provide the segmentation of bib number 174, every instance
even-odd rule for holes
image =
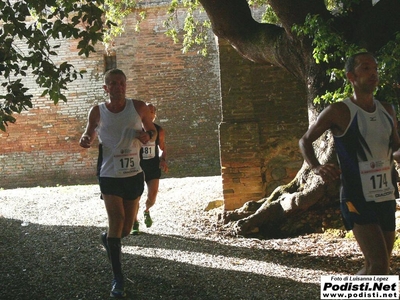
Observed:
[[[387,180],[386,173],[382,173],[384,174],[380,174],[372,175],[370,178],[370,182],[371,180],[372,187],[375,191],[375,189],[380,189],[388,186],[388,182]]]

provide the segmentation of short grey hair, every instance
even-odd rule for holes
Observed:
[[[126,81],[126,76],[124,72],[122,70],[115,68],[116,69],[111,69],[106,72],[104,76],[104,84],[107,84],[107,82],[109,79],[111,75],[123,75]]]
[[[376,59],[372,53],[368,52],[360,52],[355,54],[354,54],[350,56],[347,60],[345,64],[345,69],[346,73],[349,72],[354,72],[356,65],[356,59],[360,56],[364,55],[368,55],[372,57],[376,60]]]

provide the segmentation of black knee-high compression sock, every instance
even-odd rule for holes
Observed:
[[[123,277],[122,273],[121,260],[121,239],[119,238],[109,238],[108,236],[107,240],[109,248],[111,264],[112,265],[112,269],[114,276],[114,278],[122,279]]]

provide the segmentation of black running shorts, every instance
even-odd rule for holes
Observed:
[[[98,177],[101,193],[107,195],[112,195],[120,197],[126,200],[134,200],[142,195],[144,190],[144,173],[142,172],[134,176],[122,178]]]
[[[396,203],[395,199],[390,201],[380,202],[365,202],[361,205],[355,205],[352,201],[341,202],[341,210],[344,221],[345,226],[347,230],[352,230],[355,223],[360,225],[373,224],[379,224],[382,230],[387,231],[394,231],[396,227],[395,215],[396,211]]]

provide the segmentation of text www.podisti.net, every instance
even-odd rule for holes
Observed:
[[[321,277],[321,290],[320,298],[323,299],[399,299],[399,275],[325,275]]]

